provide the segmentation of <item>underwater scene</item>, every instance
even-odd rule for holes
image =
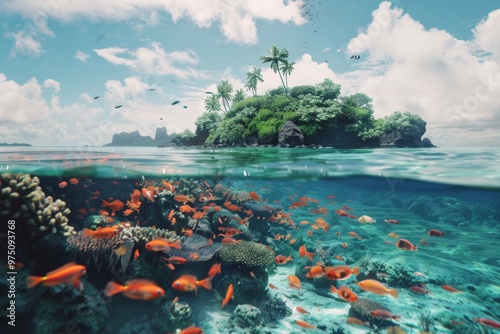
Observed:
[[[0,169],[1,267],[2,333],[329,333],[496,333],[500,326],[500,184],[499,149],[396,149],[356,150],[263,148],[213,149],[121,148],[37,149],[29,148],[2,148]]]

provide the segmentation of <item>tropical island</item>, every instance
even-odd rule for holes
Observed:
[[[206,111],[196,121],[195,133],[188,129],[177,135],[168,145],[204,145],[224,147],[235,146],[329,147],[338,148],[418,147],[435,147],[428,138],[421,139],[426,130],[426,122],[419,116],[406,111],[395,111],[392,115],[375,120],[371,97],[361,93],[341,97],[341,86],[327,79],[317,85],[288,86],[288,76],[292,74],[295,63],[288,61],[288,51],[273,45],[268,54],[260,58],[264,64],[269,64],[272,70],[279,75],[282,86],[268,91],[263,95],[257,95],[258,82],[263,82],[261,69],[256,67],[247,73],[247,81],[245,87],[252,96],[246,96],[243,89],[236,90],[233,95],[233,86],[226,79],[217,85],[217,92],[206,92],[205,107]],[[149,145],[155,141],[148,140]]]

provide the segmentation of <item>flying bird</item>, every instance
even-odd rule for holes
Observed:
[[[175,105],[181,102],[179,101],[181,100],[177,100],[173,102],[172,101],[171,105]]]
[[[188,106],[183,106],[184,109],[188,108]]]
[[[92,98],[95,100],[99,98],[99,97],[100,96],[96,96]]]
[[[155,88],[150,88],[147,90],[151,91],[155,91]]]
[[[122,107],[123,107],[123,105],[119,105],[114,107],[116,108],[114,109],[118,109]]]
[[[212,94],[212,95],[215,93],[208,91],[204,93],[207,94]]]
[[[356,60],[360,59],[360,55],[353,55],[349,58],[351,59],[355,59]]]

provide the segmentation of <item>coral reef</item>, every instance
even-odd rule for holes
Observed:
[[[219,252],[220,257],[224,262],[241,264],[250,267],[265,267],[274,262],[274,253],[265,246],[254,242],[246,241],[242,241],[241,244],[233,244],[225,245]]]
[[[432,315],[433,314],[427,313],[425,314],[423,313],[418,316],[419,329],[421,332],[425,332],[430,333],[434,332],[435,328],[434,327],[434,319]]]
[[[266,316],[272,321],[279,320],[292,315],[292,311],[287,305],[284,300],[277,295],[273,295],[267,292],[264,303],[264,307],[266,311]]]
[[[246,304],[242,304],[237,306],[232,315],[228,323],[227,329],[229,333],[239,333],[258,334],[263,333],[262,327],[263,321],[262,317],[261,312],[258,308],[251,305]]]
[[[170,300],[163,298],[155,302],[156,309],[153,313],[151,323],[151,327],[158,332],[171,332],[175,329],[181,329],[192,325],[192,311],[189,305],[185,302],[177,302],[172,305]]]
[[[384,305],[376,301],[362,297],[358,297],[357,301],[351,304],[351,306],[348,312],[348,316],[358,318],[364,321],[368,321],[372,327],[376,326],[376,328],[383,328],[388,327],[393,325],[393,322],[383,319],[374,319],[371,314],[372,311],[377,310],[383,310],[390,311],[390,309]]]
[[[99,291],[91,284],[82,279],[84,287],[81,293],[75,289],[71,284],[65,284],[47,288],[43,296],[33,308],[33,312],[31,324],[31,333],[49,334],[65,332],[69,324],[75,333],[78,329],[83,333],[97,333],[101,331],[108,321],[109,313],[105,303]]]
[[[127,240],[131,240],[138,244],[141,248],[150,241],[156,238],[165,238],[170,240],[170,242],[173,242],[180,238],[174,232],[163,229],[158,229],[151,227],[131,227],[122,229],[119,235],[122,239]]]
[[[68,225],[68,217],[70,210],[66,207],[66,203],[58,199],[54,201],[51,196],[46,196],[39,184],[40,184],[38,177],[32,177],[27,174],[19,174],[15,175],[6,173],[0,175],[0,217],[7,219],[14,219],[18,222],[15,229],[22,231],[32,238],[38,239],[50,233],[61,234],[66,237],[75,233],[72,227]]]
[[[172,249],[168,252],[170,256],[179,256],[185,258],[189,262],[196,262],[207,261],[211,259],[215,253],[217,253],[223,246],[223,244],[219,242],[214,242],[210,243],[208,239],[200,235],[195,234],[192,237],[186,238],[182,245],[182,249]],[[198,256],[197,258],[189,256],[195,252]]]

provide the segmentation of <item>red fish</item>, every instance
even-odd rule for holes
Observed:
[[[328,279],[335,280],[344,280],[350,277],[351,275],[352,274],[357,275],[361,272],[359,267],[355,267],[351,269],[349,266],[329,266],[324,268],[325,275]]]
[[[215,263],[217,264],[213,264],[208,273],[208,276],[211,277],[212,277],[218,274],[221,274],[221,263]]]
[[[291,288],[295,288],[300,290],[301,288],[301,283],[297,276],[293,275],[289,275],[288,277],[289,285]]]
[[[57,269],[50,272],[45,276],[28,276],[26,280],[27,288],[29,289],[41,283],[45,286],[55,286],[64,283],[72,283],[76,289],[81,289],[82,285],[80,279],[86,272],[86,267],[82,265],[79,265],[73,262],[71,262]]]
[[[152,300],[164,297],[164,290],[153,282],[148,280],[142,279],[136,279],[125,282],[125,285],[121,285],[117,283],[113,282],[109,282],[104,290],[104,294],[108,297],[110,297],[116,294],[121,293],[128,298],[132,299],[143,300]]]
[[[374,310],[369,313],[372,315],[373,318],[391,319],[396,320],[394,321],[399,321],[400,317],[401,316],[396,316],[391,313],[390,311],[382,310]]]
[[[302,320],[297,320],[296,323],[301,327],[305,328],[316,329],[316,326],[314,326],[309,323]]]
[[[192,275],[183,275],[173,282],[172,287],[177,290],[185,292],[189,292],[193,291],[197,292],[197,288],[200,286],[208,290],[212,290],[212,282],[213,276],[210,276],[200,281],[198,281],[196,277]]]
[[[330,285],[330,292],[335,293],[337,293],[339,297],[349,302],[355,302],[358,298],[356,294],[350,288],[346,286],[342,286],[338,289],[336,288],[332,285]]]
[[[105,227],[99,228],[95,231],[91,230],[92,229],[84,228],[82,231],[82,235],[85,237],[92,236],[92,238],[101,239],[107,239],[115,236],[119,234],[119,230],[118,228],[107,226],[109,227]]]
[[[310,312],[306,311],[306,310],[299,306],[297,306],[296,309],[299,313],[306,314],[310,314]]]
[[[397,220],[393,219],[385,219],[383,220],[387,223],[394,224],[399,224],[399,222]]]
[[[167,239],[163,238],[156,238],[146,244],[145,248],[150,251],[158,252],[161,251],[168,251],[172,248],[180,249],[182,248],[182,244],[179,238],[175,242],[171,242]]]
[[[311,252],[307,252],[305,245],[301,245],[299,249],[299,253],[300,257],[304,257],[304,256],[308,257],[312,262],[313,259],[315,254]]]
[[[315,265],[317,266],[312,267],[306,275],[307,278],[317,278],[322,277],[324,273],[323,268],[323,267],[319,265]]]
[[[261,200],[258,194],[254,191],[250,191],[249,194],[250,198],[251,198],[256,201],[260,202]]]
[[[111,215],[114,216],[116,211],[123,209],[124,205],[124,203],[123,202],[119,200],[115,200],[111,202],[107,202],[106,200],[102,200],[102,204],[101,207],[108,207],[112,209],[112,211]]]
[[[437,237],[441,237],[445,235],[445,232],[440,231],[435,229],[428,231],[428,235],[430,236]]]
[[[473,322],[474,321],[478,322],[486,326],[497,329],[500,329],[500,324],[493,320],[485,318],[473,318]]]
[[[221,308],[223,308],[230,300],[233,296],[234,288],[233,289],[233,284],[229,284],[228,288],[227,289],[225,297],[222,301]]]
[[[279,255],[275,257],[275,262],[278,264],[285,264],[289,261],[293,260],[292,256],[285,257],[284,255]]]
[[[400,249],[405,250],[413,251],[417,251],[418,250],[418,246],[414,245],[409,241],[405,239],[401,239],[397,241],[395,245]]]

